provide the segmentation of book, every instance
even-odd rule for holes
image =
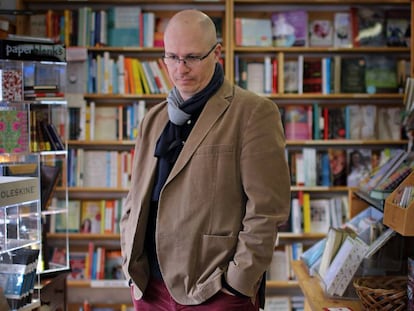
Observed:
[[[334,28],[333,41],[334,41],[333,45],[337,47],[352,47],[352,34],[351,19],[350,12],[334,12]]]
[[[141,6],[120,6],[116,5],[108,8],[107,13],[108,25],[107,29],[108,33],[108,46],[141,46],[140,41],[140,30]]]
[[[263,94],[264,92],[264,63],[260,62],[248,62],[247,65],[247,89],[251,91],[259,94]]]
[[[310,232],[315,233],[327,233],[331,225],[330,206],[330,199],[310,199]]]
[[[365,76],[366,60],[362,57],[341,57],[341,66],[340,71],[341,75],[340,82],[340,91],[343,93],[365,93],[366,91],[365,80],[366,82]]]
[[[348,230],[340,229],[331,227],[327,233],[325,246],[321,257],[321,261],[319,267],[318,273],[320,277],[324,278],[327,272],[329,267],[336,255],[345,239],[347,235],[352,234],[352,232]]]
[[[326,107],[322,109],[324,122],[323,129],[323,139],[327,140],[328,139],[346,139],[346,122],[345,107]]]
[[[16,69],[8,68],[10,69],[3,68],[5,69],[0,69],[0,76],[1,80],[0,85],[0,100],[5,101],[23,101],[23,73],[20,69]]]
[[[384,178],[370,190],[370,196],[374,198],[383,200],[391,194],[393,190],[395,190],[399,185],[413,170],[414,166],[414,162],[411,155],[406,157],[400,164],[394,166],[389,170]]]
[[[71,233],[77,233],[80,231],[81,225],[80,221],[81,217],[81,200],[72,200],[71,198],[68,202],[67,210],[68,209],[67,213],[59,213],[55,215],[52,215],[52,217],[55,216],[55,227],[54,231],[59,233],[60,232],[66,232],[66,230]],[[58,207],[59,203],[63,208],[66,208],[65,203],[67,202],[58,200]]]
[[[50,204],[54,192],[61,177],[61,167],[42,164],[40,167],[41,194],[41,210],[47,210]]]
[[[382,107],[377,109],[377,116],[376,120],[377,126],[376,131],[377,135],[377,139],[382,140],[400,140],[403,127],[401,117],[403,113],[402,109],[398,107]]]
[[[270,19],[258,18],[236,17],[235,20],[235,41],[237,46],[272,46],[272,24]]]
[[[165,29],[171,17],[167,16],[162,16],[158,15],[155,17],[155,21],[154,40],[154,47],[164,47],[164,35]]]
[[[366,7],[352,7],[351,12],[354,25],[355,33],[353,33],[353,44],[355,47],[362,46],[386,46],[385,18],[385,10],[382,8],[370,7],[364,6]]]
[[[273,35],[273,45],[277,47],[302,46],[308,46],[308,15],[307,11],[303,10],[288,10],[286,11],[274,12],[271,16]]]
[[[288,59],[283,62],[283,80],[282,78],[283,84],[282,82],[283,89],[282,89],[284,93],[298,93],[299,91],[299,75],[300,75],[299,71],[299,67],[298,60],[296,60]]]
[[[285,107],[284,120],[285,131],[286,139],[291,140],[303,140],[312,139],[312,107],[310,106],[291,105]]]
[[[323,12],[317,11],[319,12],[308,12],[309,24],[309,46],[333,46],[333,38],[334,30],[333,17],[331,12]]]
[[[396,149],[393,153],[391,157],[376,170],[372,172],[369,176],[361,181],[360,186],[360,190],[368,192],[376,187],[379,183],[387,178],[392,172],[393,168],[397,167],[405,160],[408,155],[408,153],[401,149]]]
[[[302,219],[303,225],[303,232],[306,233],[310,233],[312,230],[311,224],[312,218],[311,202],[310,195],[309,193],[303,193],[302,200],[302,206],[303,214],[302,212],[303,221]]]
[[[388,46],[409,46],[408,38],[410,37],[410,14],[409,10],[404,10],[390,9],[385,12],[385,16],[386,30],[385,34],[386,38],[386,42]]]
[[[107,250],[105,256],[106,256],[105,261],[105,279],[114,280],[124,280],[125,276],[122,270],[122,255],[120,250]]]
[[[323,84],[322,59],[317,58],[315,59],[308,58],[304,58],[303,65],[303,79],[302,81],[303,93],[322,93]]]
[[[371,154],[371,149],[348,149],[347,152],[348,165],[347,184],[348,187],[358,187],[363,179],[369,175],[371,170],[371,166],[370,162],[372,153]]]
[[[69,254],[69,259],[71,270],[69,274],[68,275],[68,279],[71,280],[82,280],[86,279],[86,262],[88,253],[86,252],[79,252],[71,251]]]
[[[325,286],[325,291],[330,295],[344,296],[343,295],[350,283],[354,275],[362,261],[368,249],[368,245],[358,237],[353,238],[348,235],[343,242],[340,247],[322,279]]]
[[[399,83],[397,79],[397,64],[396,60],[392,57],[386,56],[374,56],[372,57],[367,57],[365,64],[365,79],[366,93],[372,94],[379,93],[398,93]]]
[[[16,106],[16,109],[2,110],[0,114],[0,153],[21,153],[29,151],[29,144],[28,113],[22,109]]]
[[[80,233],[102,233],[103,202],[102,200],[83,200],[81,207],[81,222]]]
[[[346,119],[348,120],[347,125],[350,139],[361,139],[366,140],[373,139],[377,139],[377,105],[362,105],[364,106],[356,105],[351,105],[347,107],[347,111],[348,115]]]
[[[307,268],[310,275],[313,276],[317,273],[320,266],[321,260],[324,250],[326,246],[327,239],[326,237],[322,239],[321,239],[316,242],[306,250],[300,255],[300,260],[304,262]]]
[[[340,149],[328,148],[330,166],[331,178],[331,182],[333,186],[343,186],[347,184],[347,153],[346,149]]]
[[[94,140],[116,140],[118,139],[117,135],[118,131],[118,122],[120,122],[118,119],[118,107],[114,106],[95,106],[95,116],[94,120],[91,120],[91,126],[94,127]]]

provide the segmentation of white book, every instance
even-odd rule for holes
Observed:
[[[330,199],[310,199],[311,217],[311,232],[316,233],[327,233],[330,227],[330,218],[331,220],[330,211]]]
[[[302,215],[300,203],[298,198],[293,198],[291,201],[291,207],[292,205],[291,212],[291,220],[292,232],[295,233],[301,233],[303,232],[302,227]]]
[[[266,94],[270,94],[272,91],[272,85],[273,81],[272,72],[272,66],[271,57],[269,56],[265,56],[264,61],[264,93]]]
[[[334,46],[339,47],[351,47],[352,45],[352,36],[351,17],[349,12],[336,12],[334,16]]]
[[[251,91],[259,94],[263,94],[264,90],[264,63],[254,62],[252,62],[247,64],[247,89]]]
[[[143,46],[146,47],[153,47],[154,45],[154,41],[155,21],[155,14],[152,12],[146,12],[144,13],[143,14],[143,29],[144,27],[143,36],[144,34],[143,42]]]
[[[317,182],[317,170],[316,166],[317,160],[316,149],[314,148],[303,148],[304,167],[307,168],[304,170],[305,178],[305,186],[316,186]]]
[[[125,57],[123,54],[119,54],[116,62],[118,77],[117,76],[118,82],[118,93],[121,94],[125,94]]]

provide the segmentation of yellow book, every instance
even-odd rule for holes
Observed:
[[[308,233],[311,232],[311,215],[310,198],[310,194],[308,193],[304,193],[303,196],[303,229],[304,233]]]
[[[151,94],[150,88],[141,62],[137,59],[135,60],[137,60],[139,76],[140,76],[140,81],[142,82],[144,94]]]
[[[131,77],[133,82],[131,84],[132,89],[131,92],[140,95],[144,94],[144,91],[142,83],[140,78],[141,72],[140,74],[139,64],[139,60],[137,59],[131,59],[131,68],[132,74],[129,76]]]

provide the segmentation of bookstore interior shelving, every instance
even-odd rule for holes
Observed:
[[[332,180],[322,184],[322,176],[312,176],[309,182],[299,171],[298,160],[303,161],[304,153],[310,152],[313,157],[333,156],[332,150],[345,150],[347,160],[352,150],[363,149],[369,154],[388,149],[406,148],[407,140],[400,130],[379,136],[376,124],[384,124],[376,119],[370,119],[371,128],[366,129],[370,134],[363,136],[353,131],[356,127],[346,115],[354,113],[362,115],[361,108],[368,114],[374,110],[377,116],[390,109],[403,109],[402,81],[413,73],[411,44],[400,46],[387,46],[386,42],[372,46],[352,42],[337,44],[332,41],[324,46],[312,45],[307,31],[305,46],[275,46],[274,42],[266,46],[251,45],[239,42],[239,21],[246,18],[256,18],[271,21],[272,13],[280,11],[302,10],[308,13],[309,25],[320,19],[328,19],[334,25],[335,13],[352,12],[351,8],[365,8],[391,11],[408,12],[408,21],[412,20],[413,9],[410,0],[366,0],[362,1],[338,0],[301,1],[275,0],[162,1],[96,0],[82,1],[18,0],[17,9],[29,10],[30,14],[17,16],[17,33],[24,35],[40,35],[36,31],[46,31],[41,19],[52,12],[57,16],[65,16],[64,21],[71,20],[69,12],[81,14],[96,12],[96,18],[106,11],[109,20],[109,8],[134,6],[139,7],[141,13],[154,13],[156,22],[161,16],[165,20],[179,9],[197,7],[215,17],[223,48],[223,60],[226,78],[242,86],[256,91],[255,81],[244,80],[255,73],[247,71],[247,64],[259,64],[264,67],[269,60],[272,65],[271,84],[262,85],[259,92],[275,101],[281,109],[287,137],[287,153],[292,173],[292,199],[301,199],[304,194],[313,199],[339,198],[343,205],[344,220],[352,217],[367,205],[354,195],[356,188],[348,185],[346,180],[333,185]],[[93,124],[93,131],[85,122],[81,127],[82,133],[79,137],[79,128],[68,135],[68,154],[70,166],[74,159],[85,164],[88,159],[85,155],[111,157],[126,175],[118,176],[118,184],[96,184],[97,179],[106,179],[94,176],[84,177],[90,172],[74,169],[68,172],[68,191],[64,188],[58,188],[58,195],[64,196],[68,193],[69,202],[75,201],[77,214],[85,202],[112,202],[119,209],[128,187],[128,163],[134,147],[133,130],[127,128],[119,121],[111,124],[113,131],[100,131],[97,116],[105,119],[108,113],[121,119],[130,114],[145,113],[145,109],[165,98],[165,92],[145,91],[145,85],[141,85],[143,91],[128,91],[138,85],[127,86],[125,92],[120,92],[120,82],[112,84],[103,78],[110,73],[97,71],[100,66],[89,66],[102,62],[117,63],[120,58],[138,59],[142,63],[159,60],[164,52],[162,47],[144,43],[123,45],[98,39],[90,42],[74,31],[71,36],[67,35],[71,28],[66,27],[62,40],[75,55],[72,61],[68,60],[68,71],[72,70],[79,81],[68,81],[68,93],[78,93],[75,101],[69,99],[69,119],[89,119]],[[374,88],[362,89],[360,83],[345,92],[338,77],[342,60],[362,60],[367,68],[370,60],[377,58],[395,60],[399,69],[394,71],[392,90],[378,91]],[[76,310],[88,299],[94,307],[101,301],[104,293],[109,305],[119,309],[125,305],[130,305],[128,291],[122,282],[117,283],[111,280],[74,280],[68,279],[69,310]],[[79,223],[69,230],[70,249],[75,253],[86,252],[92,241],[93,247],[116,252],[119,248],[116,226],[98,233],[83,233]],[[292,70],[305,70],[305,61],[317,59],[323,67],[328,61],[331,77],[322,90],[310,91],[305,88],[305,81],[289,83],[290,65],[294,63],[304,66]],[[291,226],[281,229],[277,250],[290,253],[292,244],[305,248],[324,237],[326,232],[304,232],[303,223],[296,233]],[[268,296],[279,295],[294,296],[300,294],[300,288],[295,276],[291,275],[282,280],[268,280]],[[297,108],[308,116],[307,133],[288,132],[290,113],[299,113]],[[331,109],[345,113],[346,124],[327,123],[335,115],[330,113]],[[116,297],[110,295],[110,286],[124,286],[123,294]],[[61,233],[49,233],[48,240],[58,241],[63,237]],[[132,128],[140,120],[132,120]],[[71,115],[71,108],[79,115]],[[152,33],[155,42],[158,33]],[[333,130],[333,124],[341,127]]]

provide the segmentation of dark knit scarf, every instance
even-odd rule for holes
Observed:
[[[170,172],[180,153],[192,127],[208,100],[221,86],[224,80],[224,73],[221,64],[217,63],[215,69],[213,76],[208,85],[202,90],[190,98],[184,101],[175,86],[169,93],[167,99],[169,120],[159,138],[157,142],[154,155],[158,158],[158,172],[153,191],[152,200],[157,201],[161,190]],[[186,123],[190,118],[192,122],[190,130],[184,130]]]

